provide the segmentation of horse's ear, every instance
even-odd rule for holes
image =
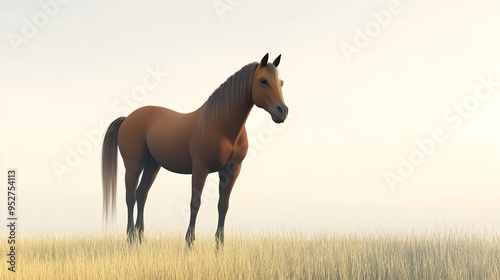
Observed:
[[[260,63],[260,67],[262,67],[266,66],[268,61],[269,55],[267,52],[266,54],[262,59]]]
[[[278,66],[280,62],[281,54],[274,60],[273,64],[275,67],[279,67]]]

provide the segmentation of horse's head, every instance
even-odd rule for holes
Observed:
[[[284,102],[282,92],[283,81],[279,77],[277,67],[279,65],[281,54],[276,58],[273,63],[267,63],[268,59],[268,53],[262,59],[254,74],[252,84],[252,97],[253,101],[256,106],[265,110],[271,115],[272,119],[275,123],[283,123],[287,117],[288,113],[288,108]]]

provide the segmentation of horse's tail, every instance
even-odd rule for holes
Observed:
[[[111,123],[106,132],[104,138],[102,152],[102,164],[101,168],[102,176],[103,200],[103,213],[102,213],[105,224],[108,224],[110,219],[114,222],[116,214],[115,212],[116,204],[117,157],[118,143],[118,130],[125,118],[126,117],[119,117]]]

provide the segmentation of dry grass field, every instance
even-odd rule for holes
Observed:
[[[8,272],[6,262],[2,260],[1,279],[228,279],[500,279],[500,240],[498,234],[444,233],[435,233],[325,234],[309,235],[291,233],[264,235],[236,234],[228,232],[226,236],[226,247],[221,251],[216,252],[214,238],[210,236],[198,236],[193,250],[187,250],[182,235],[162,234],[148,236],[142,245],[129,246],[124,235],[103,235],[85,236],[73,235],[20,237],[17,241],[17,272]],[[3,257],[7,249],[7,242],[2,242],[0,246]]]

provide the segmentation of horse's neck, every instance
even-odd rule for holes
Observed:
[[[241,131],[245,124],[249,114],[254,105],[251,100],[247,99],[243,104],[238,104],[230,107],[227,115],[217,117],[214,121],[212,125],[214,125],[221,134],[232,142],[236,141],[236,139]]]
[[[253,103],[248,104],[244,104],[246,105],[242,107],[241,111],[237,112],[233,115],[233,114],[230,115],[234,116],[238,116],[234,118],[234,124],[230,130],[227,131],[231,132],[227,136],[231,138],[230,139],[236,140],[236,138],[244,127],[247,119],[253,106]]]

